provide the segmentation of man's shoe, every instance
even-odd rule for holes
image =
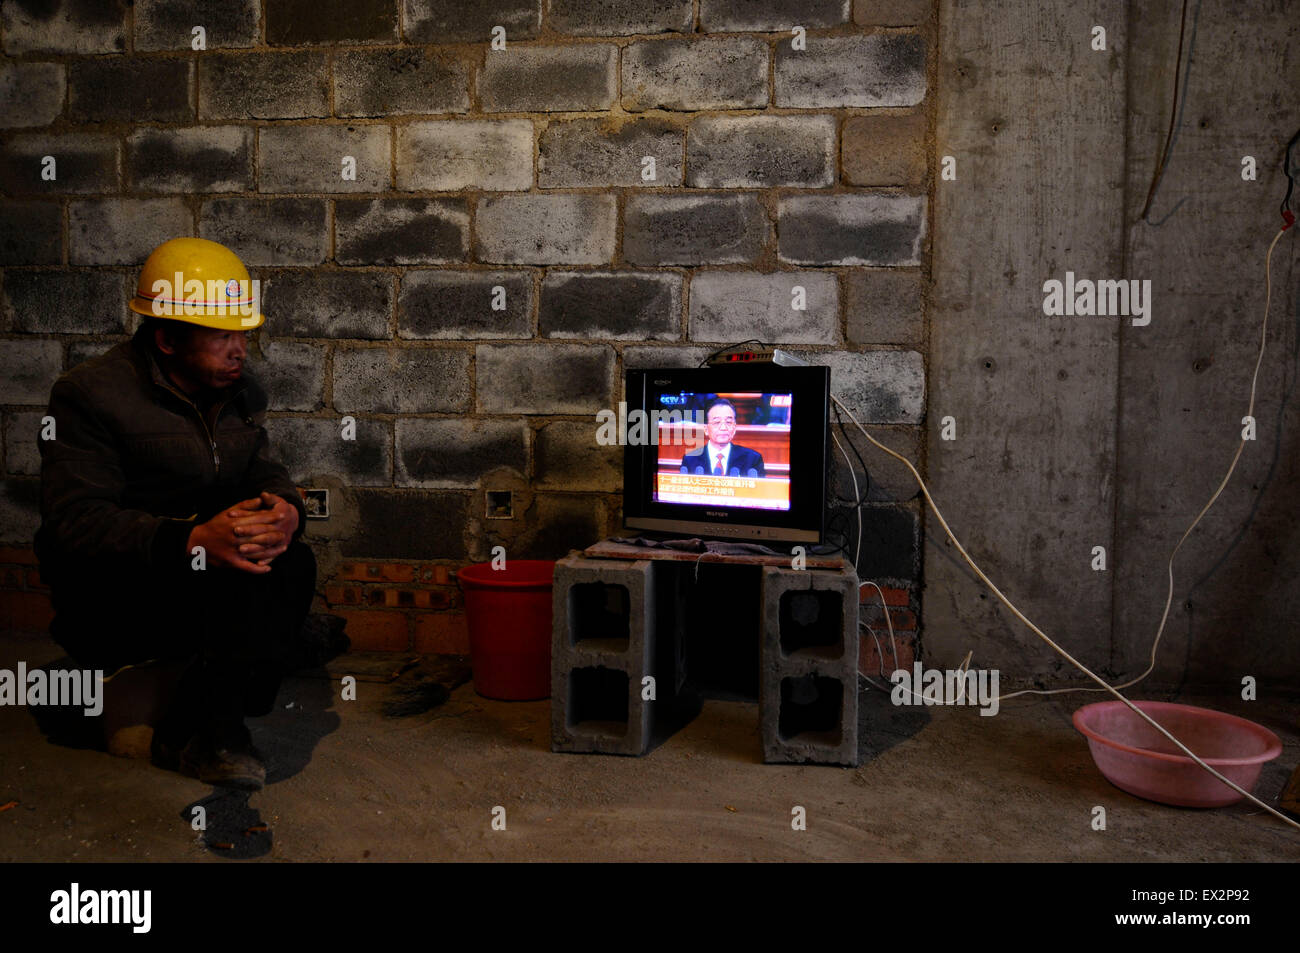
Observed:
[[[215,744],[197,735],[180,753],[179,768],[181,772],[197,778],[204,783],[253,791],[261,790],[265,786],[266,772],[265,763],[259,751],[250,744]]]
[[[155,742],[152,761],[158,767],[179,772],[209,784],[253,791],[260,790],[265,786],[266,770],[263,756],[250,744],[236,744],[216,745],[197,734],[180,750]]]

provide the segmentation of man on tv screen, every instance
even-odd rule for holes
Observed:
[[[706,408],[706,425],[707,443],[702,449],[683,455],[681,473],[727,476],[765,477],[764,462],[761,454],[751,449],[731,442],[736,428],[736,408],[730,401],[724,398],[715,398]]]

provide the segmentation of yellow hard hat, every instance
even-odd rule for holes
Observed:
[[[237,255],[219,243],[200,238],[182,237],[167,241],[155,248],[142,267],[135,295],[129,305],[131,310],[147,317],[164,318],[222,330],[250,330],[260,326],[265,320],[260,311],[260,282],[250,279],[248,271]]]

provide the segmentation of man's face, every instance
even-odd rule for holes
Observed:
[[[733,410],[725,405],[718,405],[708,409],[706,421],[706,431],[709,439],[716,445],[725,446],[730,443],[734,434],[736,423]]]
[[[193,391],[199,388],[220,389],[235,383],[242,374],[242,366],[247,356],[248,331],[228,331],[194,326],[187,342],[176,342],[169,352],[166,343],[161,347],[170,357],[168,371],[185,389]]]

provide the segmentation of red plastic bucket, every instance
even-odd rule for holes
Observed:
[[[501,700],[536,700],[550,696],[550,658],[552,623],[552,583],[555,561],[508,560],[504,569],[493,570],[491,563],[474,564],[458,571],[457,575],[464,593],[475,691],[485,697]]]

